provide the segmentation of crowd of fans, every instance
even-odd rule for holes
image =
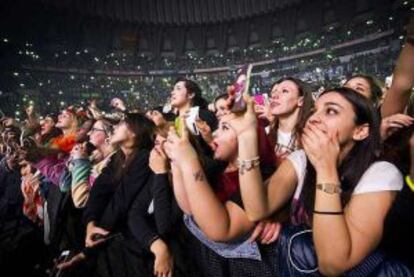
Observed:
[[[237,97],[242,84],[234,83],[238,61],[258,61],[264,50],[251,50],[252,58],[235,56],[234,60],[208,63],[201,58],[194,64],[217,67],[231,64],[233,69],[202,74],[191,72],[185,77],[138,74],[108,74],[100,70],[115,70],[112,66],[95,66],[111,59],[125,62],[123,70],[149,70],[152,59],[138,69],[133,59],[121,53],[96,57],[91,50],[55,55],[55,60],[33,50],[20,54],[42,62],[39,69],[34,61],[13,71],[10,87],[17,84],[19,93],[0,119],[0,265],[3,272],[15,276],[319,276],[414,276],[413,236],[414,174],[414,111],[411,97],[414,84],[414,17],[410,17],[402,47],[389,47],[389,40],[369,42],[336,52],[330,58],[324,53],[282,61],[279,55],[265,57],[277,62],[259,64],[253,72],[248,95]],[[310,38],[302,41],[307,51],[331,45],[332,40],[319,44]],[[354,39],[371,31],[372,22],[367,22],[368,30],[357,29]],[[377,82],[378,78],[384,79],[392,73],[392,82]],[[94,56],[95,64],[84,60],[85,55]],[[289,55],[297,54],[296,48],[288,47]],[[335,44],[346,42],[339,37]],[[176,60],[173,68],[180,68]]]

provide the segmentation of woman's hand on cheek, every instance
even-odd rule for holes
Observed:
[[[308,158],[316,170],[338,165],[337,164],[340,150],[338,138],[338,132],[336,131],[331,132],[323,130],[317,125],[311,123],[307,123],[304,129],[302,137],[302,144]]]
[[[168,161],[166,156],[164,152],[161,150],[154,148],[153,149],[150,154],[149,165],[152,171],[156,174],[162,174],[167,173],[168,169]]]

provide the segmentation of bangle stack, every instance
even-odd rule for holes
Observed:
[[[242,176],[246,171],[249,171],[259,166],[260,164],[260,160],[259,156],[258,156],[251,159],[240,160],[239,158],[238,162],[239,172]]]

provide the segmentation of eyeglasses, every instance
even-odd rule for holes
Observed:
[[[99,131],[101,131],[105,133],[106,133],[106,130],[105,129],[93,128],[95,127],[91,128],[90,132],[91,130],[91,133]]]

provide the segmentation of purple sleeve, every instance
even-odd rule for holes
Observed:
[[[67,162],[67,158],[59,159],[55,157],[46,157],[37,162],[34,167],[39,170],[42,174],[44,176],[52,183],[57,186],[59,185],[59,181],[60,177],[66,168],[67,167],[66,162]]]

